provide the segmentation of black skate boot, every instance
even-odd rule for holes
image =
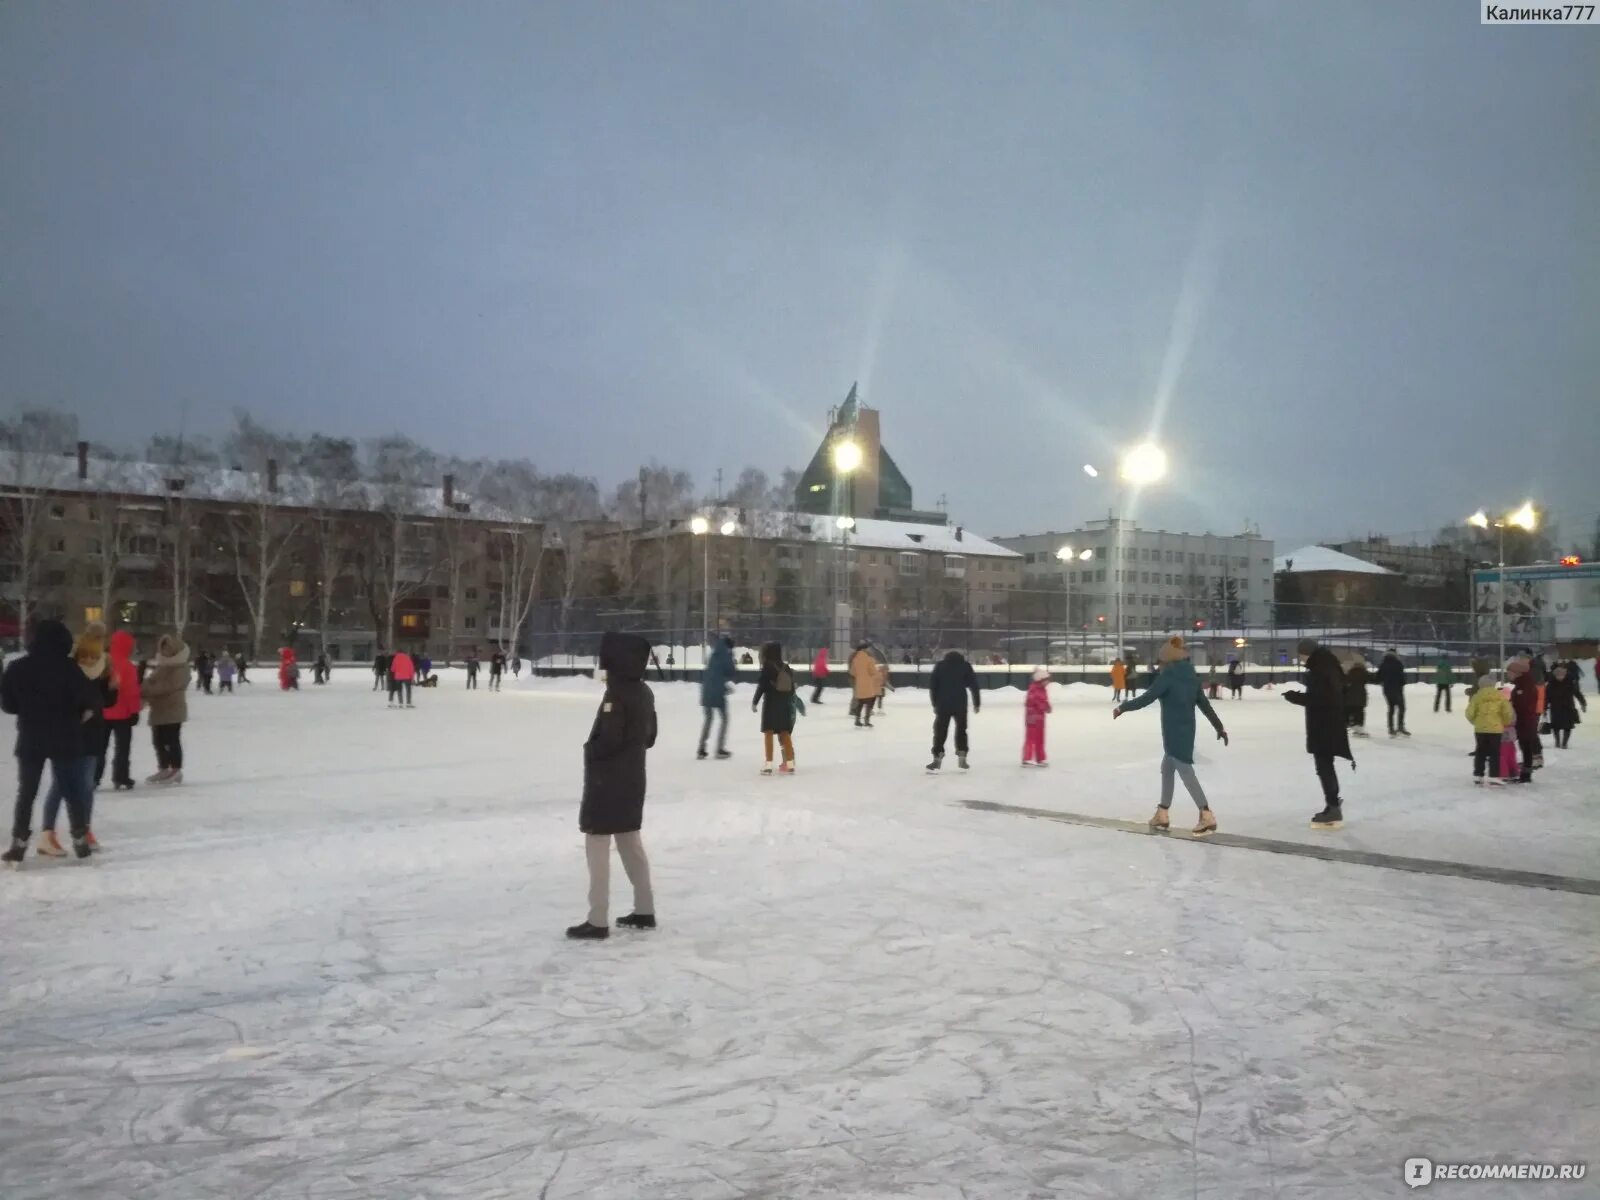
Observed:
[[[12,869],[18,868],[25,856],[28,842],[26,838],[20,839],[13,837],[10,848],[0,855],[0,861]]]
[[[704,747],[700,747],[697,751],[696,756],[697,760],[705,760],[708,756],[708,752]]]
[[[654,930],[657,926],[656,919],[653,914],[643,914],[633,913],[616,920],[617,927],[640,930]]]
[[[969,765],[967,755],[963,753],[958,754],[958,766],[963,770],[969,769]]]
[[[1312,828],[1330,830],[1342,828],[1342,805],[1331,804],[1312,818]]]
[[[732,755],[731,752],[725,749],[720,749],[716,751],[715,757],[719,760],[724,760],[731,759]]]
[[[609,927],[592,925],[587,922],[566,929],[566,938],[576,940],[602,940],[609,937]]]
[[[936,774],[940,771],[942,763],[942,756],[936,754],[926,767],[927,774]]]
[[[73,835],[72,843],[75,856],[80,859],[89,858],[93,852],[93,847],[86,832]]]

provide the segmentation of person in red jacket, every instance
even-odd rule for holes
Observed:
[[[278,674],[281,690],[298,690],[298,682],[299,672],[296,652],[290,647],[282,647],[280,651],[280,665]]]
[[[1021,764],[1026,767],[1035,763],[1041,767],[1047,765],[1045,747],[1045,717],[1053,711],[1048,695],[1049,672],[1041,666],[1034,673],[1025,699],[1025,737]]]
[[[142,696],[138,669],[131,659],[136,642],[126,630],[118,630],[111,635],[109,645],[111,671],[116,681],[114,702],[103,713],[113,744],[112,763],[113,786],[115,790],[129,790],[135,786],[130,767],[132,730],[138,723],[142,705]],[[99,762],[98,787],[105,763],[103,756]]]
[[[1507,672],[1512,681],[1511,703],[1516,716],[1516,733],[1522,764],[1518,783],[1532,783],[1534,768],[1542,766],[1542,747],[1538,733],[1540,700],[1538,687],[1534,682],[1530,662],[1525,659],[1515,659],[1508,665]]]
[[[403,693],[403,707],[412,708],[412,689],[416,674],[416,666],[410,655],[402,649],[397,650],[390,661],[389,670],[389,707],[401,707],[401,698]]]
[[[822,703],[822,692],[830,673],[827,648],[820,649],[813,662],[812,680],[814,687],[811,703],[816,704]]]

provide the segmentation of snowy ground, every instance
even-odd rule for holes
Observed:
[[[928,780],[926,696],[899,692],[875,731],[848,728],[839,693],[800,724],[798,778],[759,779],[748,684],[735,696],[735,761],[695,763],[695,688],[664,685],[646,825],[663,929],[599,944],[567,944],[560,931],[583,916],[584,880],[576,820],[579,754],[599,687],[586,680],[524,682],[504,692],[420,691],[415,712],[388,712],[355,671],[328,688],[193,699],[184,789],[102,796],[96,824],[110,851],[90,864],[29,862],[0,885],[0,1196],[217,1198],[562,1197],[1399,1197],[1403,1159],[1594,1160],[1600,1131],[1600,897],[1175,840],[963,807],[965,799],[1142,820],[1152,805],[1160,747],[1154,710],[1111,722],[1104,689],[1059,688],[1048,772],[1020,771],[1021,693],[993,696],[974,724],[974,771]],[[1235,744],[1202,743],[1200,768],[1225,832],[1589,878],[1600,877],[1600,739],[1587,724],[1530,791],[1476,792],[1468,785],[1467,722],[1429,712],[1416,688],[1411,742],[1361,745],[1342,833],[1310,833],[1318,796],[1293,709],[1267,691],[1221,707]],[[1594,1178],[1579,1184],[1434,1184],[1429,1196],[1594,1196]],[[143,728],[135,767],[153,770]],[[614,912],[628,906],[618,868]]]

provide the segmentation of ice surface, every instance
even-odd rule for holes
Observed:
[[[96,825],[110,851],[89,864],[40,862],[0,878],[0,1197],[33,1198],[695,1197],[1398,1197],[1404,1158],[1594,1159],[1600,1140],[1600,898],[1139,836],[960,807],[965,798],[1142,820],[1152,807],[1160,740],[1153,710],[1111,721],[1104,689],[1057,688],[1049,771],[1020,770],[1021,693],[992,694],[974,724],[973,772],[928,779],[926,694],[901,690],[871,732],[849,727],[839,691],[799,724],[799,776],[761,780],[747,683],[734,696],[733,762],[694,762],[697,688],[664,684],[645,829],[663,929],[597,944],[567,944],[560,932],[584,916],[583,862],[576,826],[579,754],[600,686],[582,678],[465,692],[457,672],[408,711],[389,711],[355,670],[325,688],[192,698],[184,788],[101,795]],[[1585,724],[1529,791],[1471,789],[1465,719],[1431,713],[1413,689],[1411,741],[1362,744],[1336,845],[1589,877],[1600,874],[1595,827],[1600,743]],[[1226,831],[1308,842],[1318,797],[1295,709],[1263,690],[1218,706],[1235,738],[1228,750],[1202,735],[1199,770]],[[1592,1185],[1517,1184],[1516,1197],[1595,1195]],[[1429,1194],[1495,1197],[1494,1184],[1435,1184]],[[143,727],[135,767],[153,770]],[[628,904],[618,868],[613,911]]]

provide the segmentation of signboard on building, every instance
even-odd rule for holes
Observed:
[[[1506,568],[1505,575],[1505,626],[1507,641],[1529,645],[1600,638],[1600,563],[1575,562]],[[1490,641],[1499,635],[1500,573],[1496,567],[1473,572],[1475,628],[1478,638]]]

